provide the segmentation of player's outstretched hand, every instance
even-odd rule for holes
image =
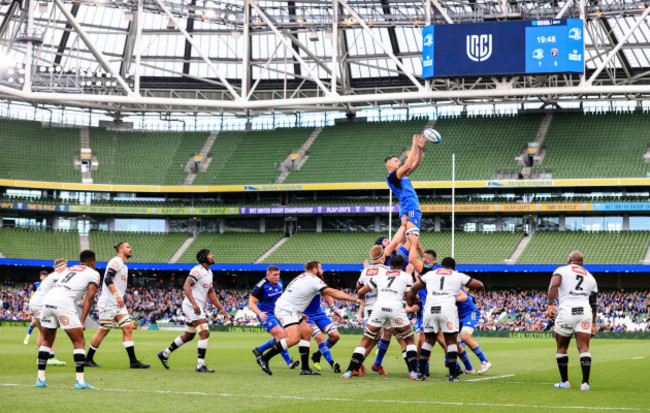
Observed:
[[[414,135],[418,138],[417,139],[416,143],[418,148],[423,149],[425,145],[426,141],[426,140],[423,135]]]
[[[261,312],[259,316],[259,317],[262,322],[266,322],[268,318],[268,317],[266,312]]]

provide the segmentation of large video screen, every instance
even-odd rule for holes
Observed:
[[[556,19],[554,20],[519,21],[460,24],[430,25],[423,28],[422,78],[458,76],[512,74],[567,73],[584,73],[584,48],[583,21],[579,19]]]

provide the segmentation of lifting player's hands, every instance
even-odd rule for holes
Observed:
[[[259,317],[262,322],[266,322],[268,318],[267,313],[265,312],[260,312]]]
[[[408,215],[404,214],[406,215],[401,216],[400,221],[401,219],[401,225],[406,226],[408,221]]]
[[[413,141],[419,149],[423,149],[425,145],[426,141],[423,135],[419,134],[415,134],[413,137]]]
[[[547,313],[549,317],[555,317],[556,313],[556,309],[554,305],[550,304],[547,307]]]

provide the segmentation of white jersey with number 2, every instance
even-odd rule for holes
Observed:
[[[589,306],[589,296],[593,293],[598,293],[597,284],[593,276],[585,269],[581,266],[577,265],[567,265],[558,268],[554,271],[554,275],[559,275],[562,279],[558,291],[558,296],[559,306]]]

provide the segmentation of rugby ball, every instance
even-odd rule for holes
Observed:
[[[434,129],[430,128],[428,128],[423,131],[423,135],[424,137],[428,142],[436,144],[441,142],[441,136],[439,132]]]

